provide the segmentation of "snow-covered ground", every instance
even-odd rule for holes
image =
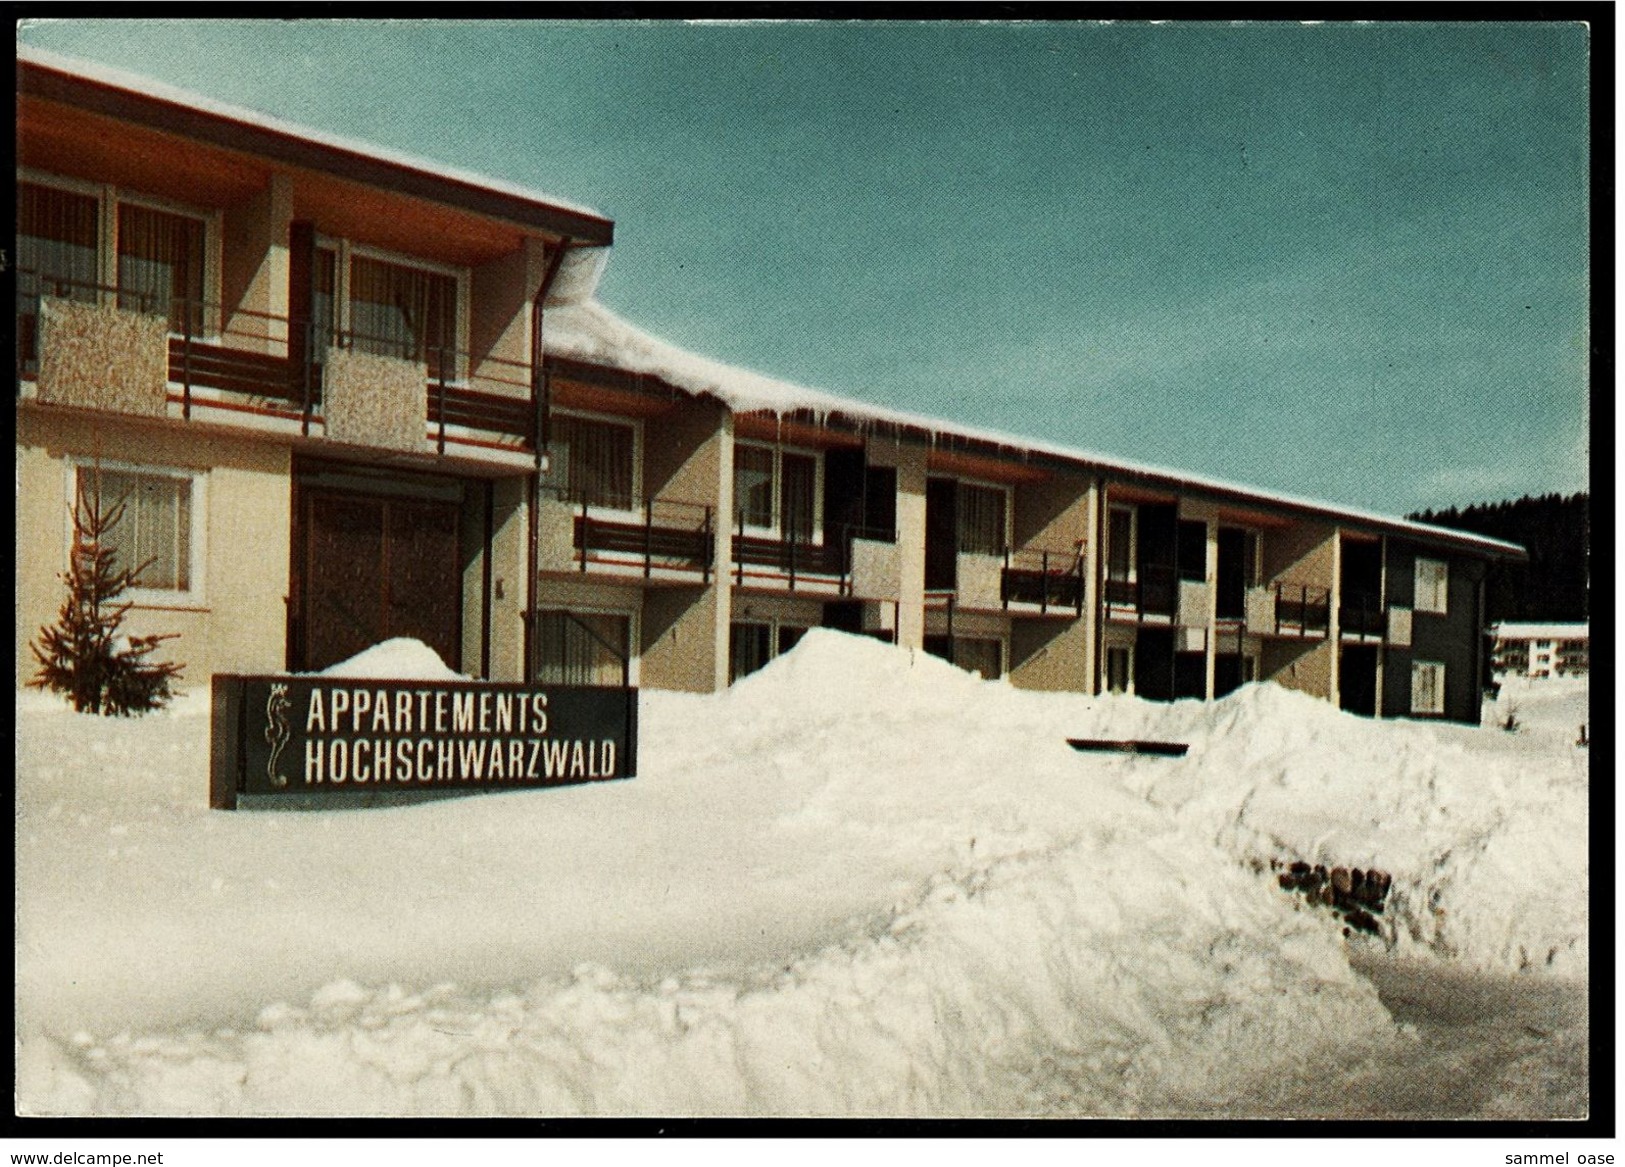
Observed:
[[[643,693],[639,777],[629,781],[353,811],[209,811],[206,697],[129,722],[82,716],[37,693],[17,698],[17,1070],[21,1110],[73,1114],[1019,1115],[1480,1114],[1535,1117],[1584,1113],[1588,751],[1573,744],[1586,714],[1583,682],[1508,687],[1520,732],[1489,706],[1484,727],[1366,721],[1273,686],[1252,686],[1213,704],[1025,693],[876,642],[817,630],[767,668],[719,696]],[[1273,865],[1299,861],[1387,870],[1394,877],[1382,937],[1346,936],[1332,914],[1278,888]],[[1447,1003],[1472,999],[1513,1019],[1495,1059],[1453,1022]],[[1077,753],[1065,737],[1189,741],[1184,759]],[[1477,1091],[1418,1093],[1408,1075],[1463,1071],[1506,1078]]]

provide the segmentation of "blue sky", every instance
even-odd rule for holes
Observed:
[[[618,236],[600,298],[637,324],[685,347],[782,378],[874,402],[1263,486],[1392,512],[1586,487],[1588,146],[1585,29],[1575,24],[1120,24],[110,21],[70,20],[24,27],[22,41],[143,73],[226,101],[535,186],[610,214]]]

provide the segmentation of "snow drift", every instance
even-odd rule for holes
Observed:
[[[387,810],[223,815],[206,810],[206,721],[198,704],[129,724],[81,717],[39,698],[18,698],[18,1076],[20,1105],[36,1113],[219,1114],[1231,1115],[1288,1111],[1324,1093],[1326,1066],[1350,1075],[1390,1058],[1411,1039],[1349,962],[1350,949],[1390,947],[1435,961],[1565,979],[1586,972],[1585,754],[1568,743],[1466,727],[1360,721],[1298,694],[1255,685],[1212,705],[1025,693],[876,642],[815,630],[796,649],[722,695],[643,694],[641,776],[629,783],[487,796]],[[1269,864],[1294,859],[1379,867],[1395,875],[1385,939],[1345,938],[1333,918],[1279,891]],[[1185,759],[1086,757],[1065,747],[1066,736],[1174,738],[1192,743]]]

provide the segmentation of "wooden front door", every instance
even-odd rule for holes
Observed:
[[[296,670],[323,669],[382,641],[397,637],[413,637],[431,646],[450,667],[460,668],[462,594],[459,538],[460,512],[457,503],[316,489],[302,490],[299,512],[302,559],[297,605],[300,624]]]

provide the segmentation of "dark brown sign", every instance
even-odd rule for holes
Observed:
[[[409,793],[501,790],[574,784],[634,776],[636,768],[637,689],[333,678],[304,675],[216,675],[212,682],[211,807],[234,810],[242,798],[251,804],[389,802]]]

